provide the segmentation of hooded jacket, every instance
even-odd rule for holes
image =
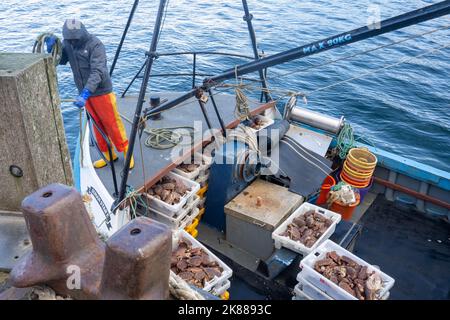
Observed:
[[[88,33],[84,25],[79,20],[71,19],[65,22],[63,28],[63,52],[60,64],[65,65],[69,61],[73,74],[75,83],[78,89],[79,93],[85,88],[89,90],[93,96],[104,95],[112,92],[112,82],[107,67],[107,61],[105,48],[102,42],[96,37]],[[75,40],[76,44],[72,45],[69,40]]]

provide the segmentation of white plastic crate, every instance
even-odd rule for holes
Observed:
[[[294,300],[302,300],[306,299],[311,300],[335,300],[324,292],[317,288],[301,277],[301,273],[299,273],[296,279],[300,282],[294,287],[294,293],[300,297],[300,299],[292,299]],[[390,295],[389,291],[380,299],[387,300]]]
[[[198,177],[200,173],[200,170],[198,166],[194,171],[190,172],[186,172],[178,168],[175,168],[171,171],[173,172],[188,179],[195,181]]]
[[[231,287],[231,284],[229,280],[226,280],[222,285],[218,285],[211,290],[211,294],[216,295],[214,296],[219,296],[221,295]]]
[[[209,170],[213,162],[213,158],[209,156],[208,156],[205,154],[200,155],[202,156],[203,160],[205,163],[202,162],[199,168],[200,172],[200,176],[207,174],[209,175]]]
[[[178,213],[179,213],[186,204],[187,203],[191,203],[194,199],[194,195],[199,191],[200,187],[198,183],[177,174],[172,172],[168,172],[167,176],[174,179],[178,182],[182,183],[191,189],[181,198],[179,203],[172,205],[168,204],[161,200],[151,195],[146,194],[149,199],[151,199],[150,204],[149,202],[149,207],[169,216],[173,216]]]
[[[265,122],[259,129],[255,129],[250,127],[249,128],[254,131],[257,132],[265,128],[266,128],[274,123],[274,120],[262,115],[257,115],[253,118],[260,119],[264,122]]]
[[[199,183],[201,189],[203,187],[207,184],[209,177],[209,172],[208,174],[202,175],[197,178],[196,182]]]
[[[334,233],[336,226],[341,220],[341,215],[337,213],[327,210],[315,205],[305,202],[296,210],[272,233],[272,237],[274,241],[275,248],[280,249],[282,246],[296,252],[300,253],[306,256]],[[295,241],[286,236],[281,235],[286,231],[288,226],[295,218],[300,216],[311,210],[313,210],[320,215],[331,220],[332,224],[328,228],[316,242],[309,248],[300,242],[299,241]]]
[[[197,205],[200,209],[202,206],[204,207],[206,200],[206,196],[202,197],[204,198],[200,198],[200,200]]]
[[[347,292],[315,270],[314,267],[315,262],[326,257],[326,252],[336,251],[337,254],[341,256],[346,256],[362,266],[367,266],[369,272],[374,271],[380,275],[383,282],[383,286],[379,293],[379,296],[384,298],[391,288],[393,287],[395,280],[377,268],[356,256],[330,240],[326,240],[300,262],[301,272],[301,277],[336,300],[357,300],[357,298]]]
[[[186,205],[182,208],[181,212],[173,216],[169,216],[154,209],[150,208],[149,210],[150,214],[149,217],[163,223],[167,225],[173,229],[183,229],[189,225],[192,224],[193,220],[197,217],[199,213],[199,209],[197,207],[200,200],[200,196],[194,195],[194,201],[191,203]]]
[[[299,300],[313,300],[312,298],[308,296],[296,286],[295,288],[294,286],[294,294],[292,298],[292,300],[296,301]]]
[[[211,158],[201,154],[202,153],[196,153],[194,154],[193,159],[193,163],[198,164],[199,164],[199,168],[198,166],[194,171],[190,172],[186,172],[182,170],[177,167],[172,170],[175,173],[194,181],[204,172],[206,166],[208,169],[211,164]],[[203,164],[203,161],[205,161],[205,164]]]
[[[193,159],[193,163],[198,164],[199,164],[199,167],[195,170],[191,172],[186,172],[182,170],[177,167],[172,170],[173,172],[189,179],[195,181],[201,176],[202,176],[207,173],[212,163],[213,159],[210,157],[201,153],[197,152],[196,154],[195,152]]]
[[[308,297],[309,297],[309,300],[333,300],[333,298],[328,295],[324,292],[314,286],[306,280],[300,277],[297,277],[297,280],[300,282],[295,286],[294,291],[297,295],[298,291],[300,291]]]
[[[221,276],[215,277],[211,280],[205,283],[203,290],[210,292],[215,290],[220,291],[224,287],[226,282],[231,278],[232,274],[232,269],[223,262],[215,255],[202,244],[188,233],[182,229],[173,232],[173,236],[172,241],[173,241],[172,250],[174,251],[178,248],[179,240],[185,240],[193,245],[191,246],[195,248],[199,247],[203,249],[207,254],[212,261],[216,261],[223,269]],[[224,291],[228,289],[226,288]]]

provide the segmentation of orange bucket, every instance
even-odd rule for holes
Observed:
[[[348,176],[345,172],[341,172],[340,175],[341,180],[342,180],[348,184],[355,187],[362,188],[367,187],[370,182],[371,178],[371,177],[367,179],[363,180],[361,180],[353,178],[348,177]]]
[[[354,196],[356,197],[356,202],[350,205],[346,205],[342,203],[339,201],[334,201],[329,209],[330,210],[334,212],[339,213],[342,217],[342,219],[347,221],[351,219],[354,211],[356,207],[360,204],[360,196],[358,193]]]
[[[332,176],[328,175],[323,182],[319,196],[317,200],[316,199],[316,204],[318,204],[318,205],[326,203],[327,199],[327,196],[330,190],[336,183],[335,179]]]

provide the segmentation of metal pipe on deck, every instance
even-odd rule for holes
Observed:
[[[293,120],[310,126],[316,128],[335,134],[338,134],[344,124],[344,117],[336,118],[323,114],[304,108],[294,106],[286,115],[285,120]]]

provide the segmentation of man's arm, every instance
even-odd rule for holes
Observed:
[[[65,48],[64,41],[62,44],[62,51],[61,58],[59,64],[60,65],[66,65],[69,59],[67,53],[66,49]]]
[[[90,74],[85,87],[87,89],[92,93],[94,93],[98,86],[108,73],[106,66],[106,53],[104,45],[102,43],[98,43],[94,48],[91,53],[90,58]]]

